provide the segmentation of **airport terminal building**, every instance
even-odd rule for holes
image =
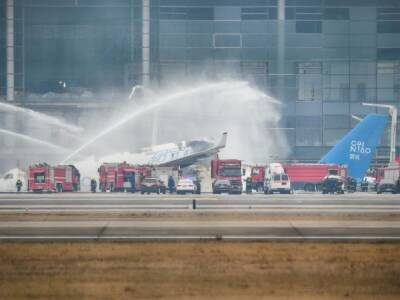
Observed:
[[[282,101],[282,119],[278,129],[285,134],[291,149],[290,160],[316,161],[358,122],[352,116],[362,117],[371,112],[387,112],[362,105],[363,102],[392,104],[400,108],[400,0],[111,0],[5,0],[0,2],[0,100],[53,114],[78,123],[88,115],[104,113],[124,95],[128,94],[133,85],[162,86],[177,78],[203,76],[210,79],[234,78],[248,81],[264,92]],[[22,124],[12,114],[0,111],[0,128],[23,132],[39,133],[40,125],[32,123]],[[0,156],[5,159],[0,171],[13,167],[12,158],[26,149],[18,149],[18,143],[0,134]],[[388,159],[389,142],[387,133],[377,154],[382,162]],[[33,160],[38,153],[24,153]],[[63,93],[67,85],[69,93]]]

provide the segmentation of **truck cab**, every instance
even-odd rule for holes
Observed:
[[[214,183],[218,180],[228,180],[230,184],[230,194],[241,194],[243,188],[242,181],[242,177],[241,160],[231,159],[222,160],[216,159],[211,161],[211,174],[213,179],[213,192],[214,190]]]
[[[251,172],[252,188],[259,192],[263,191],[264,189],[265,168],[265,166],[254,166],[253,168],[252,166]]]

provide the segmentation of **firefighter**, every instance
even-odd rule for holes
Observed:
[[[195,183],[196,185],[196,192],[197,194],[201,194],[201,183],[199,178],[197,178]]]
[[[364,178],[361,184],[361,191],[364,192],[368,192],[368,182],[366,178]]]
[[[93,178],[92,178],[90,183],[91,187],[91,192],[94,193],[96,192],[97,187],[97,183],[95,179]]]
[[[252,192],[252,181],[251,177],[247,177],[246,180],[246,192],[247,194],[251,194]]]
[[[21,180],[19,178],[16,182],[17,193],[18,192],[20,192],[23,184]]]
[[[352,177],[348,177],[347,180],[347,188],[348,192],[352,192],[350,193],[356,192],[357,186],[357,181]]]
[[[172,176],[170,175],[168,179],[168,185],[169,193],[172,194],[174,190],[175,184],[175,182]]]

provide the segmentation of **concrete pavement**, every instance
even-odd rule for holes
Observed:
[[[63,194],[0,194],[0,240],[103,240],[165,240],[208,239],[267,240],[271,239],[308,240],[400,240],[400,197],[396,195],[381,195],[361,193],[338,195],[305,194],[283,195],[267,195],[259,194],[234,196],[228,195],[213,195],[209,194],[181,196],[171,195],[111,194],[100,194],[67,193]],[[161,212],[166,214],[178,211],[188,216],[189,220],[167,221],[155,218],[151,213],[141,221],[127,220],[108,220],[82,221],[86,217],[98,212],[105,214],[117,212],[138,212],[136,211]],[[216,217],[209,220],[191,220],[190,215],[201,213],[206,215],[211,212],[238,213],[249,211],[287,216],[284,221],[252,221],[248,219],[221,221]],[[290,214],[305,214],[310,212],[314,215],[330,214],[334,216],[349,213],[355,213],[359,215],[374,214],[382,214],[378,221],[364,220],[336,220],[330,221],[313,219],[307,220],[290,220]],[[76,213],[82,213],[81,222],[74,219],[57,220],[57,213]],[[55,220],[30,221],[28,217],[40,213],[55,216]],[[1,217],[12,214],[24,216],[18,221],[9,218],[5,220]],[[387,214],[392,214],[392,221],[384,221]],[[193,206],[193,199],[196,199],[196,210]]]

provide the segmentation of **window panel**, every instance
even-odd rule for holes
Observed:
[[[320,116],[296,116],[296,128],[321,128],[322,126],[322,117]]]
[[[347,75],[324,75],[324,88],[334,88],[338,89],[343,88],[349,88],[349,76]]]
[[[226,60],[240,60],[241,56],[241,49],[239,48],[216,48],[215,51],[215,59]]]
[[[268,26],[268,22],[264,21],[242,21],[241,23],[242,29],[242,33],[249,33],[254,34],[259,33],[264,34],[267,32]]]
[[[400,33],[400,21],[387,21],[383,22],[377,22],[376,24],[378,33]]]
[[[348,103],[334,102],[336,103],[324,103],[323,106],[324,115],[326,116],[329,115],[348,115],[349,113],[349,107]]]
[[[160,35],[159,42],[160,47],[162,48],[167,47],[167,48],[184,47],[186,46],[186,42],[185,35]]]
[[[321,35],[298,34],[297,34],[288,34],[286,37],[286,46],[289,47],[321,47],[322,45],[322,39]]]
[[[323,33],[328,34],[341,34],[345,35],[349,33],[349,22],[347,21],[323,21]]]
[[[215,20],[240,20],[240,9],[239,7],[229,6],[215,6],[214,9]]]
[[[213,56],[214,52],[212,48],[188,48],[186,49],[187,59],[198,60],[205,60],[213,58]],[[182,56],[182,58],[186,56]]]
[[[195,35],[187,35],[186,37],[187,41],[187,46],[190,47],[213,47],[213,37],[212,35],[208,35],[199,34]]]
[[[324,132],[324,145],[330,146],[334,146],[339,140],[343,138],[343,136],[347,134],[348,133],[348,129],[325,129]]]
[[[349,59],[349,49],[347,48],[324,48],[324,58],[327,59]]]
[[[400,60],[400,48],[378,48],[377,51],[377,59],[386,60]]]
[[[367,88],[365,83],[358,83],[355,88],[350,89],[351,99],[349,100],[354,101],[362,102],[369,101],[375,101],[377,97],[376,94],[376,89],[374,88]]]
[[[298,82],[298,100],[322,100],[322,78],[321,74],[322,68],[320,62],[302,62],[297,64]]]
[[[256,60],[263,61],[268,60],[269,55],[269,51],[268,48],[242,48],[242,54],[241,56],[242,60]]]
[[[216,48],[221,47],[225,47],[232,48],[241,47],[241,35],[239,34],[215,34],[214,37],[214,47]]]
[[[350,39],[350,46],[353,47],[368,47],[373,48],[371,47],[376,47],[376,35],[366,35],[362,34],[358,35],[359,34],[355,35],[352,35]]]
[[[296,24],[296,32],[299,33],[321,33],[321,26],[322,26],[320,21],[297,21]]]
[[[350,127],[350,119],[349,121],[350,116],[348,115],[325,115],[324,118],[324,128],[333,129],[337,129],[346,128],[346,129]]]
[[[160,20],[160,34],[175,34],[173,33],[185,34],[186,32],[186,23],[182,21],[172,21]]]
[[[276,40],[271,38],[271,36],[263,35],[243,35],[242,38],[243,47],[252,47],[250,48],[259,47],[275,47],[276,45]]]
[[[349,9],[347,8],[325,8],[324,11],[324,19],[327,20],[348,20],[349,18]]]
[[[241,31],[241,26],[240,22],[232,21],[218,21],[214,23],[214,32],[217,33],[240,33]]]
[[[360,84],[364,84],[365,86],[365,88],[376,88],[376,76],[372,75],[351,75],[350,78],[350,86],[351,88],[355,88],[359,87]]]
[[[376,33],[376,24],[375,22],[359,21],[352,21],[350,24],[350,28],[351,34],[372,34]]]
[[[400,34],[381,34],[377,35],[377,46],[380,48],[400,48]]]
[[[322,130],[318,128],[296,128],[296,145],[299,146],[318,146],[322,144]]]
[[[374,62],[361,62],[353,61],[351,62],[350,63],[350,73],[353,74],[358,74],[362,75],[369,74],[376,74],[376,63]]]
[[[323,37],[323,43],[324,47],[332,47],[336,48],[343,47],[349,47],[350,39],[348,35],[338,35],[324,34]]]
[[[343,102],[351,100],[350,99],[350,92],[349,88],[344,85],[343,87],[339,88],[328,88],[324,89],[324,101],[339,101]]]
[[[349,74],[349,63],[345,62],[324,62],[323,66],[324,74],[341,75]]]
[[[200,33],[198,34],[205,33],[213,33],[214,31],[214,22],[210,21],[188,21],[187,24],[187,32],[190,33]],[[163,29],[164,24],[160,24],[160,31],[164,30]],[[181,23],[177,23],[182,25],[179,25],[183,27],[185,26]]]

